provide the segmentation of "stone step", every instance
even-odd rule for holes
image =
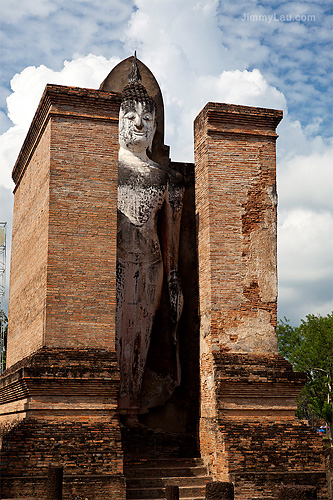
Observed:
[[[166,485],[191,486],[205,486],[209,479],[209,476],[194,476],[190,477],[161,477],[149,478],[149,483],[150,487],[154,488],[163,487]],[[143,488],[147,483],[147,477],[143,477],[139,478],[135,478],[127,479],[127,488],[132,489],[138,488],[139,489]]]
[[[127,489],[126,500],[152,500],[165,499],[165,488],[145,488],[143,489],[133,489],[135,490]],[[179,487],[179,495],[180,499],[184,499],[189,500],[193,498],[205,498],[205,487]]]
[[[130,500],[165,500],[165,493],[163,497],[151,499],[152,498],[133,498]],[[198,496],[194,497],[189,497],[185,499],[187,500],[205,500],[205,496],[201,496],[197,497]],[[182,500],[182,497],[180,497],[180,500]]]
[[[124,467],[124,473],[127,479],[138,478],[136,479],[147,477],[153,478],[160,477],[190,477],[203,476],[207,475],[207,470],[203,463],[202,459],[196,458],[192,458],[188,459],[173,459],[145,460],[129,462],[125,462]]]
[[[155,432],[147,428],[143,429],[129,429],[122,427],[121,431],[122,435],[122,442],[124,454],[126,459],[135,460],[140,460],[144,458],[156,459],[182,457],[197,457],[198,452],[197,447],[196,437],[188,434],[177,434],[162,432]]]
[[[137,460],[124,460],[124,467],[130,467],[141,468],[150,467],[148,468],[155,467],[168,467],[173,464],[175,466],[187,466],[191,467],[194,466],[203,465],[203,460],[197,457],[183,458],[177,458],[171,457],[173,458],[167,457],[169,458],[160,458],[156,459],[148,458],[144,458]]]
[[[145,478],[150,479],[156,477],[191,477],[204,476],[208,473],[206,467],[203,466],[199,467],[166,467],[162,469],[150,468],[133,470],[129,471],[124,471],[126,479],[136,479]]]
[[[172,467],[160,469],[156,468],[149,468],[133,470],[126,470],[124,471],[126,479],[137,478],[142,478],[165,477],[189,477],[204,476],[208,473],[206,467],[202,466],[196,467],[177,467]]]
[[[200,458],[167,458],[158,460],[146,459],[125,462],[124,471],[127,483],[127,500],[160,500],[165,499],[165,486],[170,485],[175,485],[179,486],[180,499],[189,500],[204,500],[206,484],[210,479],[207,473],[207,469]]]

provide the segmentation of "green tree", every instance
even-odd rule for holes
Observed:
[[[313,417],[325,420],[328,432],[332,440],[333,400],[333,393],[332,389],[333,379],[333,312],[324,317],[311,314],[306,316],[306,320],[301,319],[301,324],[297,327],[291,326],[288,319],[280,320],[278,324],[277,331],[279,350],[280,354],[289,360],[295,371],[305,372],[307,376],[307,381],[298,398],[298,405],[297,416],[312,421]]]

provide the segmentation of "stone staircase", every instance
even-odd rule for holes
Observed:
[[[167,458],[130,460],[126,460],[124,464],[124,472],[126,479],[127,489],[126,500],[154,500],[165,499],[165,487],[168,485],[175,485],[179,486],[180,499],[193,500],[205,500],[205,485],[210,479],[208,475],[207,469],[200,458],[175,458],[171,457]]]

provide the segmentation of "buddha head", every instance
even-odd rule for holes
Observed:
[[[141,82],[141,78],[135,54],[131,72],[128,78],[128,85],[123,89],[122,98],[119,116],[119,142],[121,147],[129,150],[135,153],[145,153],[147,149],[151,151],[153,139],[156,129],[156,108],[154,100],[148,94]]]

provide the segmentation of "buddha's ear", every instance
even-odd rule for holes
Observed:
[[[152,150],[152,148],[153,140],[156,132],[157,126],[157,122],[155,118],[153,133],[150,141],[150,142],[148,146],[148,150],[151,154]]]

